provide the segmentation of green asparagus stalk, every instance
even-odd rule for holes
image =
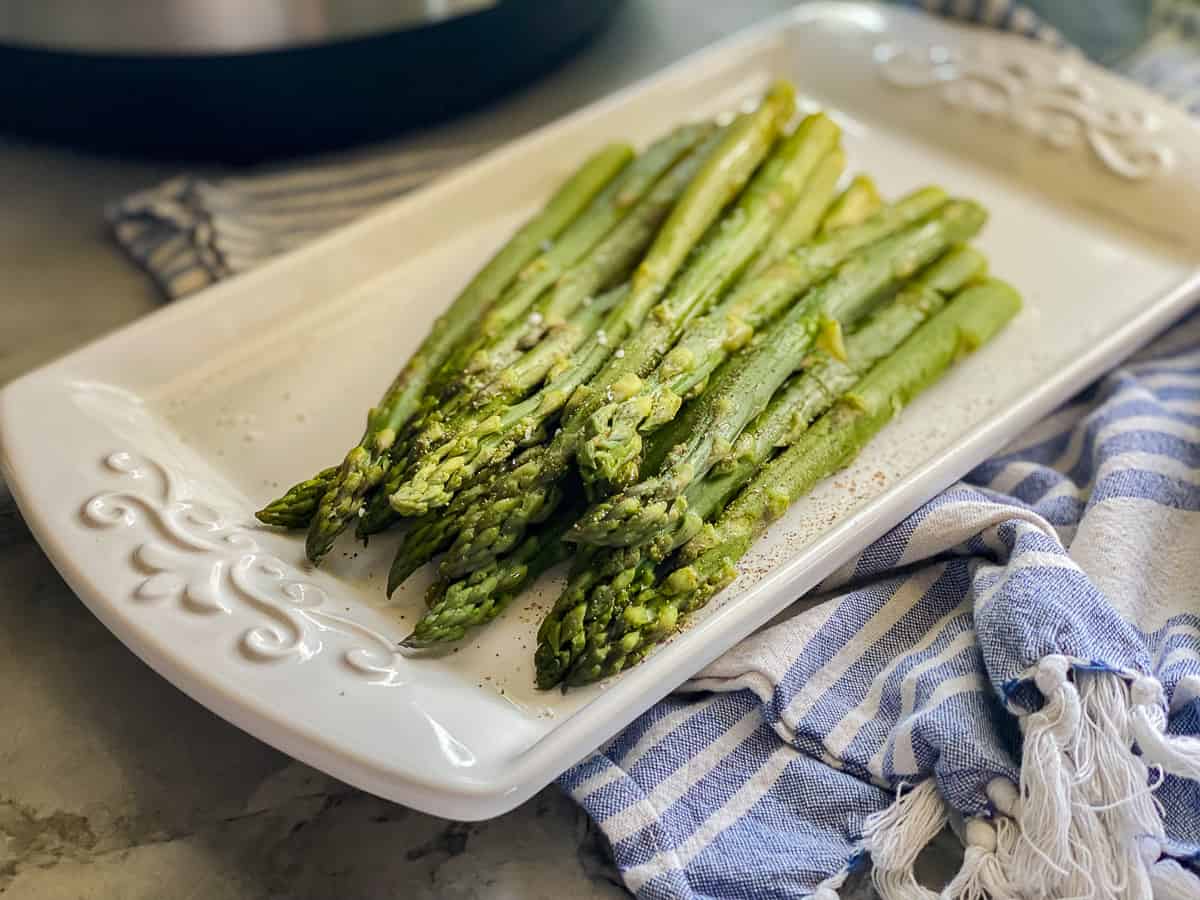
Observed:
[[[739,288],[701,319],[694,321],[656,370],[643,380],[639,390],[625,401],[603,405],[589,420],[587,437],[579,447],[578,464],[591,496],[611,494],[637,480],[642,443],[639,431],[652,431],[671,421],[685,401],[701,392],[716,368],[751,339],[756,331],[776,316],[821,267],[820,261],[829,259],[829,247],[853,246],[867,237],[914,222],[913,213],[928,213],[937,191],[920,191],[871,224],[797,252],[819,261],[814,266],[780,265],[784,278],[745,279]],[[871,204],[878,199],[872,187],[868,192],[860,181],[839,198],[838,219],[846,225],[859,225],[877,209]],[[846,200],[851,194],[864,199]]]
[[[539,310],[538,315],[548,322],[557,322],[590,303],[596,293],[630,273],[707,160],[720,145],[726,130],[709,134],[696,150],[680,159],[652,189],[588,255],[561,277]],[[466,402],[454,404],[450,416],[433,416],[411,442],[411,454],[394,454],[381,487],[367,504],[365,515],[359,521],[358,534],[363,537],[389,527],[399,516],[387,499],[403,486],[415,462],[441,444],[442,456],[453,446],[452,434],[471,432],[494,411],[490,408],[482,412],[476,409],[474,393],[465,393],[455,398]],[[485,368],[470,376],[486,384]],[[503,349],[498,344],[487,351],[496,355]],[[511,364],[513,359],[505,357],[504,364]]]
[[[438,541],[406,542],[400,554],[405,560],[399,571],[411,566],[423,553],[436,545],[438,553],[454,542],[445,561],[448,568],[464,572],[512,549],[523,537],[524,522],[510,511],[506,499],[545,490],[567,471],[584,436],[589,416],[599,404],[595,402],[568,419],[548,445],[527,450],[510,470],[497,476],[494,487],[485,493],[474,492],[470,503],[453,502],[444,521],[435,528],[421,530],[422,536],[436,530]],[[752,303],[778,303],[778,309],[809,287],[825,278],[854,253],[898,231],[938,209],[947,200],[944,191],[928,187],[909,196],[857,228],[847,228],[798,250],[755,279],[752,290],[766,298]],[[687,432],[677,432],[681,441]]]
[[[844,359],[822,349],[815,349],[804,362],[802,373],[796,376],[774,396],[766,411],[738,438],[731,456],[715,465],[705,478],[691,485],[685,493],[689,512],[697,512],[704,518],[721,507],[753,475],[774,449],[794,443],[809,425],[855,385],[873,367],[897,349],[922,324],[942,309],[949,298],[986,273],[986,260],[982,253],[970,247],[957,247],[924,270],[889,303],[869,317],[860,328],[846,337]]]
[[[656,233],[688,188],[701,167],[733,127],[738,127],[744,116],[716,134],[710,133],[685,170],[674,173],[670,186],[659,190],[651,207],[642,213],[642,221],[633,223],[617,233],[581,262],[580,266],[562,279],[538,307],[535,315],[509,329],[495,346],[474,355],[467,365],[467,375],[477,380],[485,380],[493,377],[526,350],[534,346],[551,327],[593,296],[599,289],[632,272],[654,240]]]
[[[264,524],[292,529],[306,528],[315,512],[321,497],[336,478],[339,471],[338,467],[331,467],[321,471],[311,478],[296,484],[283,496],[273,501],[254,515]]]
[[[735,491],[743,486],[774,450],[802,431],[795,409],[814,391],[803,389],[804,376],[799,376],[778,392],[769,405],[740,438],[735,469],[718,475],[714,472],[689,488],[689,514],[672,529],[659,533],[653,540],[626,547],[579,546],[576,563],[565,589],[540,626],[535,657],[537,687],[547,689],[559,684],[588,648],[605,645],[610,623],[640,591],[654,585],[656,567],[673,551],[696,535],[705,520],[716,514]],[[691,426],[686,415],[675,421]]]
[[[969,239],[982,227],[987,214],[971,201],[950,201],[931,218],[877,244],[843,266],[830,281],[818,287],[763,333],[761,342],[741,356],[699,400],[702,412],[695,428],[684,443],[673,449],[662,472],[592,507],[569,533],[569,540],[592,544],[625,546],[645,540],[650,533],[669,526],[686,512],[686,500],[680,496],[695,479],[702,476],[720,459],[728,456],[743,426],[762,410],[783,381],[800,365],[815,340],[824,339],[837,346],[842,326],[853,323],[880,297],[893,291],[916,271],[946,251],[949,246]]]
[[[626,145],[611,145],[590,158],[555,194],[540,213],[529,222],[492,258],[437,320],[423,342],[391,384],[380,404],[370,412],[366,431],[360,443],[348,453],[337,476],[322,497],[309,528],[305,551],[313,562],[319,562],[345,525],[356,515],[367,492],[381,480],[389,453],[398,433],[416,411],[430,377],[527,262],[536,255],[543,242],[554,239],[629,162],[634,152]]]
[[[643,161],[655,163],[669,151],[674,151],[675,163],[665,176],[637,195],[623,190],[620,196],[635,206],[586,255],[582,255],[568,270],[557,272],[551,282],[553,286],[542,298],[527,319],[506,319],[503,330],[490,345],[479,346],[464,359],[457,360],[460,377],[457,388],[461,391],[487,384],[548,330],[559,324],[592,299],[598,292],[629,275],[653,240],[656,232],[687,188],[706,156],[718,143],[721,136],[708,126],[689,126],[686,132],[650,150],[629,167],[634,170]],[[680,136],[689,139],[688,153],[677,153]],[[699,153],[689,153],[699,146]]]
[[[496,254],[456,300],[450,312],[465,316],[487,310],[501,290],[544,242],[569,225],[576,214],[622,170],[633,153],[626,145],[612,144],[594,155],[559,189],[542,211]],[[436,324],[417,354],[423,358],[419,365],[407,367],[388,389],[373,416],[390,406],[398,406],[398,415],[404,415],[419,393],[431,366],[452,350],[462,331],[461,326],[443,323],[444,316]],[[338,467],[332,467],[294,486],[282,497],[267,506],[259,515],[266,524],[299,527],[308,525],[324,490],[338,477]]]
[[[539,456],[547,445],[539,445],[528,449],[510,462],[510,468],[498,468],[490,472],[489,476],[457,494],[449,506],[435,510],[413,520],[412,525],[405,533],[389,571],[387,590],[389,596],[416,570],[452,545],[459,533],[463,519],[476,504],[483,502],[506,476],[520,467],[532,456]],[[530,508],[533,516],[544,516],[544,508],[548,500],[553,500],[554,490],[530,491],[527,500],[528,505],[521,504],[515,512],[522,515]],[[515,542],[505,549],[512,550]]]
[[[608,631],[614,616],[619,616],[641,586],[652,584],[656,565],[697,534],[703,522],[711,520],[777,450],[795,443],[815,419],[824,413],[874,365],[894,352],[920,325],[944,306],[946,299],[986,271],[986,259],[971,248],[957,248],[926,269],[889,304],[871,316],[861,329],[847,337],[845,361],[821,350],[813,351],[801,374],[795,376],[773,396],[767,408],[739,437],[732,456],[687,489],[688,513],[674,528],[658,532],[650,542],[621,548],[584,547],[580,556],[588,562],[574,575],[539,630],[539,645],[535,655],[538,686],[546,689],[560,682],[582,657],[590,660],[579,665],[589,667],[600,665],[610,646]],[[688,431],[695,427],[695,414],[679,419]]]
[[[474,393],[520,355],[521,338],[535,329],[539,335],[571,314],[584,297],[609,276],[608,270],[623,264],[630,270],[636,263],[631,249],[616,257],[610,252],[595,253],[593,262],[581,264],[622,219],[652,190],[660,178],[716,128],[712,123],[692,123],[680,127],[654,143],[605,188],[557,240],[544,245],[545,251],[525,266],[476,327],[471,339],[462,341],[433,378],[423,400],[422,414],[418,419],[420,430],[467,409]],[[649,215],[656,226],[682,191],[685,181],[661,203],[643,207],[636,221],[621,232],[623,238],[641,232],[647,246],[654,228],[638,227]],[[565,279],[565,290],[550,290]],[[629,246],[629,239],[616,241]]]
[[[548,375],[569,364],[570,355],[605,322],[608,314],[628,298],[630,287],[627,283],[607,292],[563,322],[555,325],[549,330],[544,339],[515,361],[488,385],[480,389],[476,401],[481,405],[500,403],[508,404],[517,401]]]
[[[642,198],[648,194],[663,175],[681,158],[693,150],[715,127],[710,123],[688,123],[653,143],[604,188],[574,222],[538,256],[525,265],[501,297],[473,328],[472,339],[461,342],[441,367],[433,385],[450,384],[457,379],[474,355],[483,351],[511,326],[519,325],[535,301],[601,241]]]
[[[405,533],[389,569],[386,592],[389,597],[416,571],[452,544],[456,534],[453,520],[442,510],[437,510],[416,519]]]
[[[936,380],[960,357],[973,351],[997,333],[1020,309],[1020,296],[1008,285],[994,279],[963,291],[946,308],[916,330],[892,355],[880,363],[844,398],[756,476],[719,518],[680,550],[678,567],[646,589],[613,620],[605,641],[594,648],[568,673],[567,682],[578,686],[618,673],[642,660],[650,650],[677,629],[684,617],[702,606],[737,576],[736,565],[765,527],[822,480],[848,464],[903,406]]]
[[[838,145],[826,156],[812,173],[799,198],[777,229],[772,233],[763,249],[747,268],[740,281],[744,282],[755,277],[813,238],[817,233],[823,220],[835,197],[837,184],[845,168],[846,159],[844,151]]]
[[[794,206],[815,169],[835,146],[840,132],[830,119],[819,114],[806,118],[756,176],[730,213],[714,226],[708,239],[697,249],[666,299],[655,308],[651,317],[609,360],[597,377],[573,390],[564,410],[568,421],[584,419],[603,403],[610,392],[620,393],[663,357],[694,317],[701,316],[741,275],[760,252],[788,209]]]
[[[623,548],[584,548],[579,551],[570,577],[554,606],[539,626],[537,647],[535,651],[535,677],[537,688],[545,690],[560,684],[584,652],[591,634],[595,643],[607,634],[614,614],[628,606],[630,602],[655,585],[655,562],[642,547]]]
[[[460,580],[435,585],[429,609],[418,622],[412,634],[401,643],[406,648],[421,648],[461,640],[468,630],[488,623],[507,607],[523,590],[544,572],[569,556],[570,548],[562,540],[562,536],[580,510],[581,506],[565,503],[556,510],[549,520],[533,530],[513,552]]]
[[[581,307],[586,307],[600,290],[629,276],[652,244],[659,229],[672,213],[710,157],[719,149],[728,128],[709,135],[696,152],[683,158],[597,247],[559,280],[536,313],[544,325],[558,323]],[[453,444],[452,435],[469,433],[497,410],[506,408],[503,404],[480,410],[472,395],[470,405],[453,410],[456,415],[445,417],[447,421],[435,421],[414,441],[413,458],[419,459],[441,445],[442,457]],[[518,341],[515,337],[510,343],[515,354],[498,357],[505,347],[491,347],[491,362],[474,366],[466,376],[486,385],[491,374],[519,358]],[[409,474],[407,466],[390,470],[385,488],[389,494],[399,489]],[[528,322],[512,331],[519,335],[529,328]]]
[[[826,233],[857,223],[873,213],[882,205],[882,199],[874,182],[868,175],[858,175],[853,179],[848,187],[834,203],[822,221],[821,230]]]
[[[418,466],[403,486],[389,497],[394,509],[404,515],[421,515],[429,509],[448,504],[454,493],[483,467],[513,452],[522,435],[536,430],[561,411],[572,393],[599,372],[609,357],[646,318],[689,253],[765,157],[794,108],[794,89],[788,84],[774,86],[756,112],[733,125],[685,192],[634,274],[629,298],[610,314],[603,327],[583,345],[563,374],[547,383],[540,392],[522,403],[495,412],[466,434],[455,435]],[[773,192],[754,192],[752,202],[739,203],[732,214],[721,221],[689,269],[713,270],[705,286],[738,265],[736,233],[755,234],[761,221],[773,217],[780,200],[775,191],[786,191],[790,173],[771,166]],[[677,291],[656,308],[654,321],[660,331],[677,327],[711,293],[698,290],[687,294]],[[730,258],[723,263],[715,257],[717,250]]]
[[[474,392],[473,403],[481,406],[514,404],[518,402],[550,373],[567,364],[570,355],[578,346],[598,329],[610,312],[628,297],[629,288],[628,284],[612,289],[585,305],[566,320],[555,324],[541,342],[517,359],[494,380]]]

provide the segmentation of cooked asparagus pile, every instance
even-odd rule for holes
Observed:
[[[362,539],[410,518],[387,580],[389,594],[419,567],[441,555],[428,607],[405,646],[422,647],[456,640],[495,617],[545,570],[575,554],[569,581],[539,630],[535,661],[539,687],[587,683],[635,664],[734,577],[737,563],[767,522],[857,453],[906,401],[1004,324],[1020,305],[1011,287],[985,277],[986,260],[968,244],[987,218],[979,205],[930,186],[887,204],[866,175],[837,191],[846,163],[837,124],[818,112],[787,128],[795,112],[794,90],[779,82],[755,109],[722,126],[705,121],[680,126],[639,153],[615,143],[589,159],[467,285],[369,414],[365,434],[343,461],[298,484],[258,514],[265,524],[308,529],[306,552],[318,564],[351,521]]]

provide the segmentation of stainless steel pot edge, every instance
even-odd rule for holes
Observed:
[[[131,0],[10,0],[0,4],[0,45],[89,54],[188,55],[246,53],[293,48],[424,26],[488,9],[503,0],[254,0],[250,3],[240,0]]]

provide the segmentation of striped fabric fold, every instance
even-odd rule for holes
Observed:
[[[395,154],[254,175],[206,179],[185,174],[121,200],[106,211],[116,239],[132,260],[149,274],[168,300],[184,296],[298,247],[324,233],[355,220],[375,208],[480,155],[488,145],[469,144],[421,152],[405,151]]]
[[[950,900],[1200,898],[1200,317],[1198,312],[1060,409],[858,555],[777,623],[749,638],[560,779],[606,834],[627,886],[640,898],[835,900],[849,873],[868,864],[883,900],[935,898],[914,876],[915,857],[944,828],[950,826],[965,847],[960,871],[939,895]],[[182,296],[302,244],[480,152],[470,146],[434,156],[399,155],[294,172],[207,180],[183,176],[116,204],[108,214],[118,240],[170,297]],[[1191,3],[1155,3],[1153,36],[1119,68],[1200,114],[1200,9]],[[907,4],[1062,46],[1060,34],[1011,0],[912,0]]]

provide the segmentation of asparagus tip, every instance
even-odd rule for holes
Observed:
[[[420,650],[431,646],[431,642],[421,639],[418,635],[416,630],[399,642],[398,646],[405,650]]]

